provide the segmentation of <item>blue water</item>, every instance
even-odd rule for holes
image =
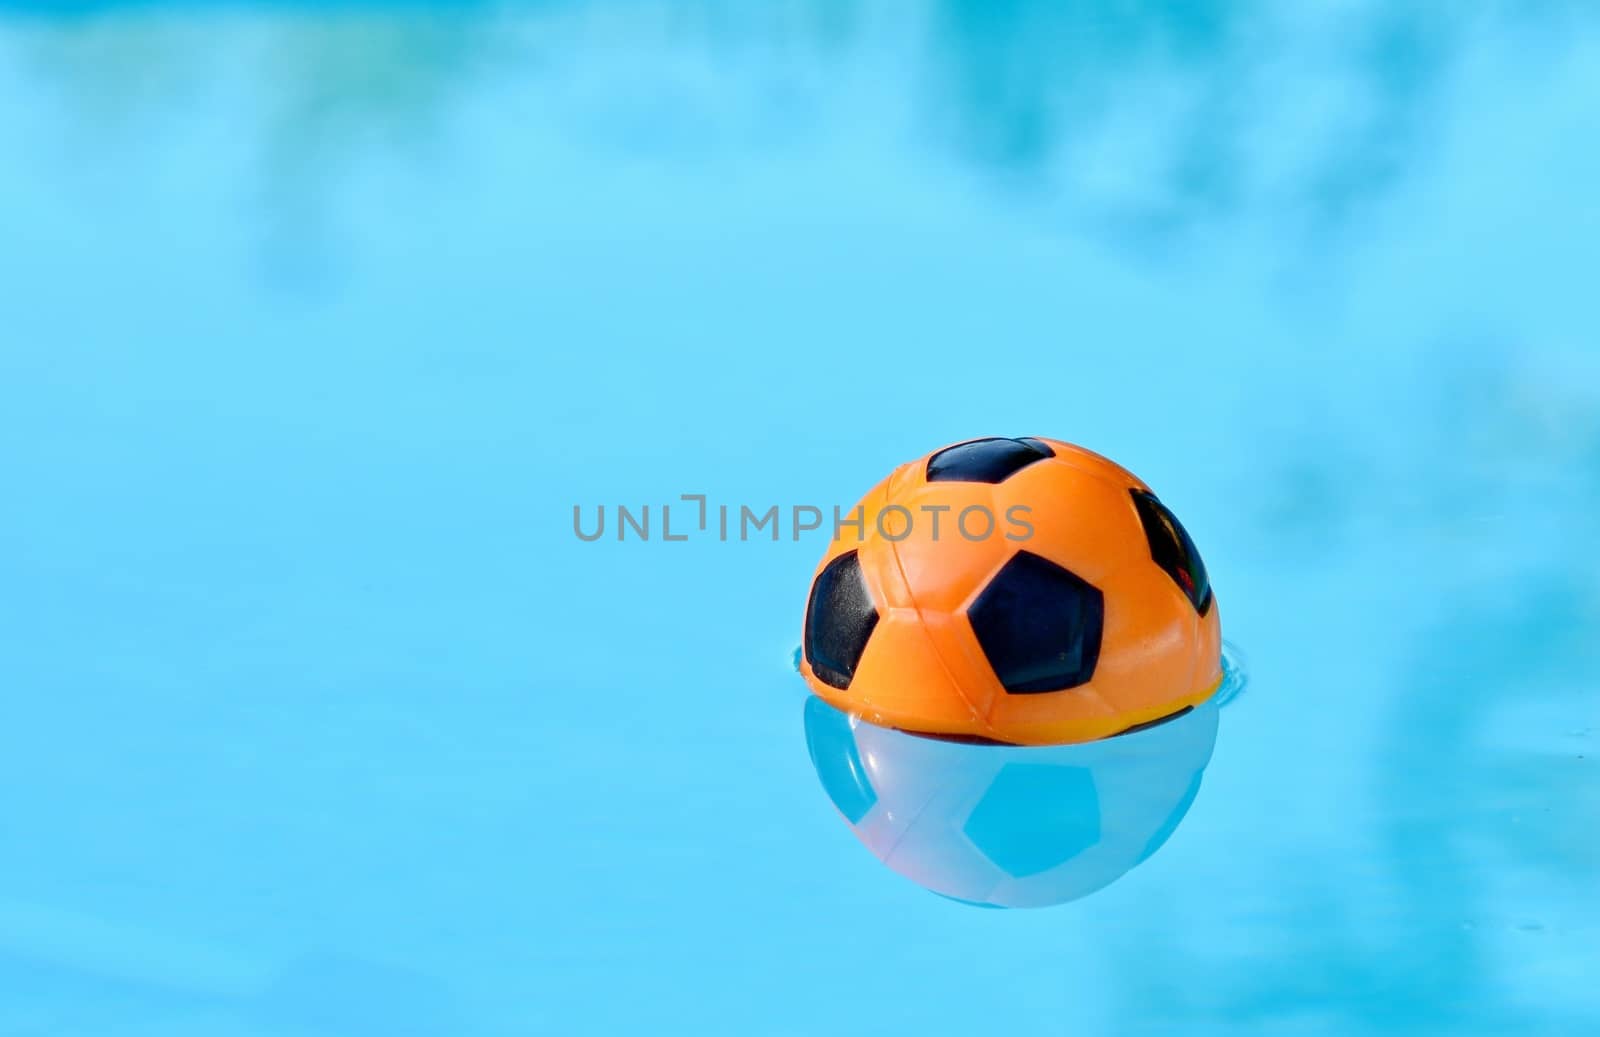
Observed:
[[[1589,1034],[1600,1027],[1600,342],[1600,14],[1581,3],[796,3],[292,4],[0,3],[0,907],[0,1035],[37,1035],[1008,1034]],[[1222,712],[1204,785],[1165,847],[1102,891],[1057,908],[987,912],[937,897],[883,866],[857,842],[813,773],[791,653],[821,539],[580,542],[571,508],[673,502],[847,506],[897,462],[978,434],[1061,436],[1117,458],[1157,488],[1199,543],[1251,686]]]

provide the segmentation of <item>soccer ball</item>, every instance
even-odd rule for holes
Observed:
[[[1100,455],[1057,440],[985,438],[949,446],[893,471],[845,517],[814,576],[804,622],[801,671],[814,694],[875,724],[914,732],[969,736],[1013,744],[1055,744],[1099,739],[1162,719],[1206,700],[1222,681],[1218,606],[1198,551],[1177,518],[1139,478]]]
[[[869,724],[810,697],[805,708],[805,731],[812,762],[825,790],[858,839],[888,867],[940,895],[982,906],[1041,907],[1077,899],[1112,883],[1159,849],[1175,831],[1196,797],[1217,736],[1219,702],[1214,698],[1150,729],[1089,743],[1042,747],[993,746],[913,735]]]

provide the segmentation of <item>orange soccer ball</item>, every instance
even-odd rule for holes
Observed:
[[[919,733],[975,737],[1013,744],[1051,744],[1095,740],[1179,714],[1210,697],[1222,680],[1219,611],[1203,564],[1187,531],[1141,480],[1104,457],[1065,442],[1036,438],[988,438],[959,443],[897,468],[844,517],[815,575],[805,616],[801,671],[812,690],[830,704],[881,725]]]

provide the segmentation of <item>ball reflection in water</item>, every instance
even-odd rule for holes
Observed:
[[[1196,797],[1216,739],[1219,704],[1216,696],[1190,710],[1145,729],[1094,742],[1044,747],[980,744],[917,735],[872,725],[812,697],[805,705],[805,730],[811,760],[830,799],[863,844],[887,866],[937,894],[979,906],[1019,908],[1055,905],[1079,898],[1109,885],[1158,850],[1181,822]]]

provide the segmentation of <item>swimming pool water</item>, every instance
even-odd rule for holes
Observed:
[[[0,734],[0,1035],[1039,1034],[1574,1034],[1600,1028],[1600,734],[1600,295],[1600,23],[1584,4],[926,3],[84,3],[0,3],[0,683],[9,712]],[[710,505],[847,507],[896,463],[976,435],[1062,436],[1128,464],[1179,513],[1205,555],[1228,637],[1249,656],[1250,690],[1222,710],[1204,785],[1160,852],[1093,896],[1041,911],[982,911],[928,894],[858,846],[812,770],[792,650],[822,534],[581,541],[572,508]]]

